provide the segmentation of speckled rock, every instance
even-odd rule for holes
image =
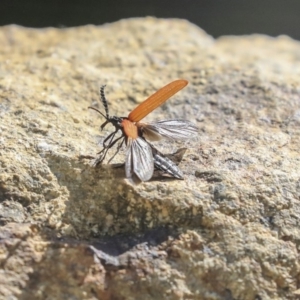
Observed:
[[[300,275],[299,257],[300,237],[300,43],[287,37],[272,38],[264,36],[223,37],[215,40],[200,29],[185,21],[146,18],[126,20],[98,27],[90,26],[68,29],[30,29],[14,26],[0,28],[0,225],[0,299],[163,299],[290,299],[299,295]],[[98,97],[99,86],[105,84],[111,115],[125,116],[139,103],[159,88],[177,78],[189,79],[189,86],[173,97],[164,105],[148,116],[148,120],[175,118],[190,119],[199,126],[199,138],[185,142],[160,142],[155,145],[164,153],[171,153],[182,147],[189,148],[179,166],[185,174],[185,181],[173,180],[157,172],[150,182],[134,186],[124,179],[124,170],[107,164],[95,169],[89,156],[94,156],[101,148],[101,143],[112,128],[107,126],[102,133],[99,128],[104,118],[86,108],[91,105],[101,108]],[[116,156],[114,163],[124,163],[124,150]]]

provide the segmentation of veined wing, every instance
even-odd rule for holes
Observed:
[[[142,131],[145,138],[151,141],[156,141],[162,139],[162,138],[173,139],[175,140],[178,139],[182,140],[192,138],[196,136],[198,132],[198,127],[191,122],[186,120],[180,120],[174,119],[176,120],[164,120],[156,122],[150,123],[135,123]]]
[[[180,179],[184,179],[182,171],[179,168],[175,163],[168,158],[163,156],[159,153],[156,153],[153,155],[154,159],[154,163],[155,167],[163,171],[164,172],[168,173],[174,177]]]
[[[142,181],[148,181],[152,177],[154,170],[154,163],[153,159],[152,150],[149,144],[145,140],[140,137],[138,137],[135,139],[128,138],[128,142],[125,166],[126,177],[131,178],[133,173]]]

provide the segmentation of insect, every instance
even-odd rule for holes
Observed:
[[[154,166],[178,178],[183,179],[183,174],[175,163],[163,155],[149,143],[146,139],[153,141],[163,138],[172,139],[186,139],[196,136],[198,129],[194,124],[185,120],[166,120],[149,123],[142,123],[141,120],[151,112],[188,84],[186,80],[180,79],[172,82],[160,89],[148,98],[129,113],[128,117],[109,116],[108,106],[104,91],[105,85],[100,88],[100,97],[105,110],[105,114],[96,108],[88,107],[94,110],[101,114],[106,120],[101,126],[101,131],[110,122],[116,129],[106,137],[103,142],[103,149],[97,154],[99,155],[95,162],[95,166],[101,164],[105,158],[109,150],[119,141],[116,151],[109,160],[108,163],[115,157],[125,142],[127,146],[125,164],[125,172],[127,178],[132,178],[134,173],[141,181],[147,181],[152,177],[154,170]],[[120,136],[115,137],[118,132],[122,132]]]

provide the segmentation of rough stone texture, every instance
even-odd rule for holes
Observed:
[[[91,26],[69,29],[45,29],[37,30],[8,26],[0,29],[0,112],[1,116],[0,135],[0,299],[277,299],[292,299],[300,294],[299,248],[300,244],[300,150],[300,43],[287,37],[272,38],[265,36],[222,37],[216,40],[186,21],[145,18],[126,20],[98,27]],[[89,159],[80,159],[81,155],[95,155],[111,127],[99,132],[102,117],[86,108],[92,104],[101,108],[98,99],[99,85],[106,84],[111,114],[123,116],[157,89],[178,77],[190,80],[190,85],[149,116],[148,120],[179,117],[193,120],[199,127],[199,138],[186,142],[161,142],[156,145],[162,152],[170,153],[183,146],[189,147],[180,166],[186,176],[185,181],[171,180],[158,174],[149,182],[133,186],[124,179],[124,170],[106,165],[94,170]],[[124,162],[124,151],[115,158],[115,164]]]

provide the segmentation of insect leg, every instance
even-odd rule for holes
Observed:
[[[111,144],[113,139],[115,135],[119,129],[116,129],[115,131],[110,134],[104,139],[103,144],[103,148],[105,148],[110,147],[110,143]],[[109,142],[107,146],[106,143],[108,141],[109,139]]]
[[[110,140],[109,144],[102,149],[98,154],[100,154],[100,157],[96,160],[95,165],[101,164],[105,158],[109,149],[113,147],[121,138],[124,138],[124,136],[121,136],[119,137],[114,140],[112,140],[115,135],[115,133]],[[117,151],[113,156],[113,157],[109,159],[108,163],[113,159],[119,150],[121,146],[119,145],[117,149]],[[121,145],[123,142],[122,140]]]
[[[98,158],[96,160],[94,164],[96,166],[102,163],[105,158],[108,151],[112,146],[113,141],[112,141],[117,131],[117,130],[107,136],[103,142],[103,148],[100,152],[96,153],[98,154]],[[109,140],[109,141],[108,145],[106,145],[107,140]]]
[[[116,151],[112,157],[108,160],[108,163],[110,163],[117,154],[121,148],[124,143],[125,139],[125,137],[119,144]],[[115,142],[122,138],[124,136],[121,136],[121,137],[115,140],[114,142]]]

